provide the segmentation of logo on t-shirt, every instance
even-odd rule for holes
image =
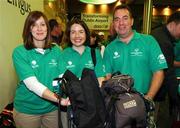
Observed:
[[[142,51],[141,51],[137,48],[135,49],[133,51],[132,50],[130,54],[132,55],[130,56],[142,56],[143,55]]]
[[[76,66],[71,62],[73,61],[68,61],[67,64],[66,68],[72,68]]]
[[[57,61],[55,59],[51,59],[51,62],[50,60],[49,65],[53,67],[56,66],[57,66]]]
[[[158,59],[159,63],[161,64],[166,62],[165,58],[163,54],[160,54],[157,59]]]
[[[120,57],[119,53],[116,51],[115,50],[113,58],[115,59]]]
[[[94,66],[93,62],[90,60],[86,63],[85,62],[85,66],[88,68],[90,68]]]
[[[32,60],[31,63],[32,68],[36,68],[39,67],[39,66],[35,60]]]

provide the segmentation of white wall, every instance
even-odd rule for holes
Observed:
[[[21,13],[19,5],[21,4],[17,3],[21,0],[0,0],[0,113],[4,107],[9,103],[13,101],[14,93],[15,95],[15,90],[17,83],[17,77],[14,70],[11,57],[13,49],[18,45],[22,43],[22,31],[24,23],[24,21],[28,13],[29,12],[25,12],[25,14]],[[21,7],[23,8],[27,8],[27,10],[29,10],[27,6],[28,5],[31,10],[38,10],[43,11],[43,0],[22,0],[20,1],[22,2],[20,3],[26,5]]]

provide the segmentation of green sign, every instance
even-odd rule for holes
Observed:
[[[110,24],[112,21],[112,16],[108,14],[92,14],[82,13],[81,15],[81,19],[88,25],[89,29],[98,30],[108,30],[110,28]]]

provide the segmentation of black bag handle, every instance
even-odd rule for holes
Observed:
[[[95,48],[91,48],[91,55],[94,66],[96,66],[96,55]]]
[[[63,128],[62,122],[61,119],[61,111],[60,107],[61,101],[61,97],[62,96],[58,95],[59,102],[58,103],[58,128]],[[56,80],[58,83],[59,84],[61,80],[62,82],[63,78],[56,78],[52,80]],[[59,91],[60,93],[60,89],[59,87]]]

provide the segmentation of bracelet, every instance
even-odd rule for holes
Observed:
[[[146,99],[150,101],[152,101],[154,100],[150,97],[146,95]]]
[[[55,93],[54,94],[54,95],[56,98],[57,99],[56,102],[59,102],[60,97]]]

